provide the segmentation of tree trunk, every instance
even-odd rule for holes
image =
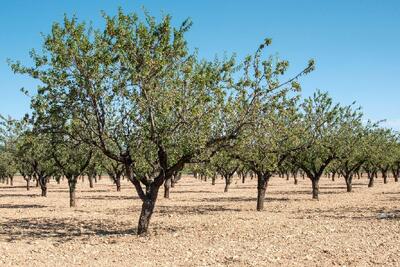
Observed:
[[[164,183],[164,198],[169,198],[170,194],[171,182],[172,177],[170,178],[165,180]]]
[[[153,184],[147,187],[146,188],[146,194],[142,204],[142,208],[138,224],[138,235],[140,235],[147,234],[151,217],[154,211],[154,209],[156,202],[158,194],[159,188],[162,184],[158,185]],[[166,181],[169,178],[165,178]]]
[[[88,176],[89,184],[90,188],[93,188],[94,187],[93,180],[93,176],[89,174]]]
[[[332,174],[332,181],[334,182],[335,181],[335,177],[336,173],[334,171]]]
[[[258,178],[257,183],[257,211],[262,211],[264,208],[265,197],[266,191],[268,184],[270,176],[271,175],[259,173],[260,174],[257,174]]]
[[[373,187],[374,183],[374,174],[370,172],[367,173],[369,181],[368,186],[369,187]]]
[[[246,175],[242,174],[242,175],[241,179],[242,177],[241,181],[242,179],[242,184],[244,184],[245,183]]]
[[[97,175],[94,175],[94,182],[97,183],[98,182],[97,179]]]
[[[26,188],[28,192],[30,189],[30,179],[28,179],[30,178],[26,179]]]
[[[387,172],[386,171],[382,171],[382,173],[384,184],[387,184],[388,183],[387,179],[388,181],[387,176]]]
[[[121,190],[121,175],[116,175],[116,179],[115,181],[117,189],[117,192],[120,192]]]
[[[10,176],[10,186],[13,186],[13,181],[14,177],[12,176]]]
[[[76,193],[75,195],[76,190],[77,178],[79,177],[73,177],[69,179],[68,180],[69,189],[70,203],[70,207],[76,207]]]
[[[395,183],[396,182],[398,182],[399,174],[399,170],[394,170],[396,169],[392,170],[393,175]]]
[[[6,183],[8,186],[9,182],[9,177],[7,175],[6,179]]]
[[[343,176],[345,177],[347,192],[352,192],[352,175],[345,175],[347,176]]]
[[[213,175],[211,179],[212,179],[212,185],[215,185],[216,181],[217,175]]]
[[[296,175],[294,178],[294,184],[297,185],[298,184],[298,180]]]
[[[142,208],[139,220],[138,227],[138,235],[140,235],[147,234],[151,217],[153,213],[155,205],[155,200],[153,200],[150,198],[143,201]]]
[[[231,184],[231,177],[227,176],[223,178],[225,178],[225,185],[224,192],[228,192],[230,184]]]
[[[37,181],[40,186],[41,190],[41,196],[43,197],[47,197],[47,177],[39,177],[38,176]]]
[[[312,182],[312,198],[318,200],[319,198],[319,178],[313,177],[315,178],[310,178]]]

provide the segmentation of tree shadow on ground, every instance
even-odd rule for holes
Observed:
[[[123,196],[125,195],[113,196],[107,195],[101,196],[97,196],[98,195],[94,196],[80,196],[79,199],[83,199],[98,200],[137,200],[140,199],[136,196]]]
[[[210,194],[215,193],[216,193],[215,191],[205,190],[183,190],[175,191],[172,187],[171,192],[171,193],[176,194],[184,194],[186,193],[193,194],[210,193]]]
[[[60,219],[52,218],[34,218],[30,219],[13,219],[0,223],[0,238],[4,238],[9,242],[20,240],[42,240],[51,239],[56,242],[63,242],[72,240],[76,238],[88,238],[92,236],[113,236],[132,235],[136,233],[136,229],[132,229],[132,224],[117,223],[109,221],[89,220],[81,220],[65,218]]]
[[[345,186],[320,186],[320,188],[319,186],[320,190],[327,190],[325,189],[334,190],[341,190],[346,191],[347,187]],[[364,187],[352,185],[352,188],[355,189],[363,188]]]
[[[312,193],[311,189],[309,190],[298,190],[278,191],[267,191],[267,194],[274,195],[294,195],[298,194],[303,195],[312,195]],[[330,191],[320,190],[320,195],[339,194],[343,194],[348,192],[345,191]]]
[[[3,191],[12,191],[8,189],[26,189],[26,186],[0,186],[0,190]],[[31,188],[35,187],[33,186],[29,187]]]
[[[193,200],[190,201],[201,202],[256,202],[258,198],[254,197],[244,197],[246,196],[240,197],[227,197],[222,196],[218,197],[214,197],[204,198]],[[292,201],[297,201],[300,199],[292,199],[285,197],[266,197],[265,200],[267,202],[273,202]]]
[[[179,206],[173,205],[175,206],[158,206],[156,213],[162,215],[178,214],[181,215],[204,215],[217,213],[222,212],[239,212],[243,210],[236,208],[231,208],[223,206],[217,205],[209,205],[187,206]]]
[[[383,219],[400,219],[400,210],[387,211],[383,208],[365,207],[336,207],[338,208],[318,209],[320,208],[302,210],[293,216],[298,219],[310,219],[317,218],[342,219],[346,219],[366,221],[376,220]],[[381,217],[382,214],[390,214],[387,218],[385,216]]]
[[[40,195],[40,193],[36,194],[2,194],[1,193],[0,198],[15,197],[17,198],[26,197],[31,197],[29,198],[35,197],[39,197]]]
[[[47,207],[43,205],[39,205],[31,204],[33,205],[28,205],[8,204],[0,204],[0,209],[22,209],[39,208],[45,208]]]

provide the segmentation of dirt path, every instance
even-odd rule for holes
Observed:
[[[264,213],[255,211],[256,184],[254,180],[246,183],[233,183],[229,193],[223,193],[223,181],[219,180],[216,186],[186,176],[171,191],[171,200],[160,198],[151,225],[151,236],[138,238],[134,233],[140,209],[140,203],[132,186],[125,181],[121,192],[117,192],[107,177],[90,189],[87,181],[78,185],[78,209],[69,209],[67,182],[58,185],[52,180],[49,186],[48,198],[41,198],[38,187],[26,192],[22,178],[17,177],[13,188],[0,184],[0,266],[69,266],[73,265],[94,266],[264,266],[284,265],[314,266],[342,265],[350,266],[385,265],[400,266],[400,183],[395,184],[392,179],[385,186],[379,179],[373,189],[367,188],[367,179],[355,180],[353,193],[346,193],[344,181],[339,178],[335,183],[324,177],[320,184],[321,193],[319,202],[311,200],[310,181],[301,179],[296,187],[292,181],[274,177],[268,190]]]

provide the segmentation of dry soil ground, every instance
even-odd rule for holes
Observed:
[[[322,178],[320,201],[311,200],[309,180],[301,180],[297,186],[284,179],[273,177],[268,190],[265,211],[255,212],[256,180],[233,184],[229,193],[223,193],[223,181],[219,179],[217,185],[213,186],[208,182],[202,182],[190,177],[184,177],[171,192],[171,200],[163,199],[161,194],[151,224],[151,234],[146,237],[137,237],[134,233],[140,209],[140,205],[132,186],[125,181],[121,192],[117,192],[109,180],[104,178],[96,184],[94,189],[90,189],[87,182],[78,184],[78,208],[70,209],[66,182],[59,185],[51,181],[47,198],[40,197],[38,187],[26,192],[22,178],[16,177],[15,188],[0,184],[0,266],[71,266],[75,265],[90,266],[267,266],[284,265],[321,266],[340,265],[352,266],[383,265],[400,266],[400,184],[392,181],[385,185],[379,179],[372,190],[366,187],[367,179],[355,180],[353,193],[346,193],[343,179],[332,182],[327,178]]]

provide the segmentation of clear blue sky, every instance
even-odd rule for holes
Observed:
[[[190,47],[199,49],[200,56],[211,59],[218,54],[236,52],[239,58],[254,51],[265,37],[270,37],[274,40],[270,51],[290,61],[293,73],[305,66],[309,58],[315,58],[318,69],[302,80],[303,94],[309,95],[318,88],[324,91],[329,91],[336,101],[346,104],[355,101],[362,106],[366,117],[373,120],[388,119],[387,126],[400,130],[400,84],[397,79],[400,74],[400,0],[353,0],[317,1],[311,0],[257,1],[253,0],[239,1],[206,0],[198,1],[171,0],[145,1],[104,1],[100,0],[64,1],[5,0],[0,2],[0,114],[20,117],[29,110],[29,100],[18,91],[22,87],[29,89],[34,88],[35,84],[30,78],[12,74],[6,62],[7,57],[30,64],[28,53],[31,48],[40,48],[42,39],[40,33],[47,33],[53,21],[61,21],[64,13],[69,15],[76,14],[79,19],[93,22],[96,27],[102,25],[101,10],[114,15],[119,5],[126,11],[142,12],[141,7],[145,6],[154,16],[159,17],[164,13],[170,13],[173,17],[174,24],[178,26],[185,18],[190,17],[195,24],[187,36]]]

